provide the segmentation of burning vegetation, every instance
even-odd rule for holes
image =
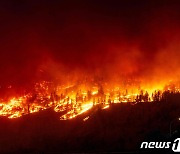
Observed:
[[[176,93],[180,92],[179,86],[175,86],[175,84],[171,83],[168,84],[161,89],[150,89],[146,88],[142,89],[141,87],[137,88],[133,87],[130,88],[130,85],[128,85],[124,88],[117,86],[111,87],[107,85],[107,83],[101,84],[93,82],[91,83],[85,81],[81,83],[69,85],[65,86],[66,85],[57,85],[55,86],[53,82],[43,81],[34,84],[34,90],[22,96],[18,97],[14,97],[6,99],[1,99],[0,106],[0,116],[6,116],[9,118],[17,118],[22,116],[28,114],[41,111],[49,108],[53,108],[55,112],[61,112],[64,114],[60,118],[60,120],[66,120],[71,119],[91,109],[95,106],[97,106],[102,109],[106,109],[110,107],[114,103],[130,103],[131,105],[135,105],[142,102],[146,103],[157,102],[166,100],[167,94]],[[129,89],[126,88],[129,87]]]
[[[24,13],[20,12],[20,9],[14,3],[4,3],[2,11],[3,16],[0,28],[2,37],[0,48],[1,66],[0,86],[8,86],[9,91],[15,87],[22,87],[33,81],[33,86],[27,91],[11,93],[7,98],[5,92],[2,93],[0,98],[0,115],[10,118],[17,118],[29,114],[50,108],[53,108],[55,112],[62,112],[61,120],[65,120],[73,118],[96,106],[105,109],[109,108],[112,103],[130,103],[133,105],[140,102],[148,103],[161,101],[166,98],[167,93],[179,93],[180,89],[179,83],[180,75],[180,62],[179,18],[179,4],[168,2],[171,4],[151,3],[149,6],[145,1],[140,5],[131,4],[128,2],[119,2],[110,4],[104,2],[95,4],[94,2],[74,3],[76,7],[72,8],[69,4],[57,2],[39,3],[39,7],[35,7],[29,2],[24,2],[22,6]],[[67,76],[78,76],[75,82]],[[84,73],[90,78],[82,80],[81,75],[84,79]],[[46,74],[51,75],[50,79],[44,79]],[[56,82],[56,78],[62,78],[64,79],[60,82]],[[95,76],[102,78],[97,80]],[[0,88],[0,94],[4,89]],[[121,80],[116,83],[116,79]]]
[[[132,153],[132,149],[137,149],[138,142],[144,141],[151,131],[160,130],[166,140],[168,136],[169,125],[172,120],[177,118],[180,114],[180,29],[180,1],[176,0],[142,1],[126,0],[122,1],[45,1],[21,1],[0,1],[0,124],[0,153],[40,153],[95,152],[99,153],[108,152],[122,152],[127,149]],[[178,122],[172,122],[172,136],[177,134],[175,129]],[[158,136],[158,141],[162,138]]]

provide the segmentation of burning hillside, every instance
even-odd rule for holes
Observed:
[[[148,134],[157,130],[157,134],[153,135],[153,142],[171,140],[175,137],[179,137],[178,118],[180,114],[180,37],[180,0],[174,0],[144,0],[86,1],[60,1],[52,0],[34,1],[30,0],[6,1],[0,0],[0,7],[0,124],[0,153],[16,152],[14,153],[34,152],[38,153],[51,152],[65,153],[70,152],[120,152],[139,149],[139,142],[144,142]]]
[[[129,84],[125,89],[119,86],[113,87],[108,86],[107,83],[102,84],[98,84],[94,82],[90,84],[86,81],[77,84],[67,85],[61,85],[63,86],[57,85],[55,86],[52,82],[42,81],[43,82],[36,83],[34,87],[34,91],[31,92],[19,97],[13,96],[11,98],[1,99],[0,106],[0,116],[6,116],[9,118],[17,118],[22,116],[28,114],[41,111],[49,108],[53,108],[55,112],[61,112],[65,114],[59,118],[63,120],[71,119],[87,111],[96,106],[97,106],[103,109],[107,109],[111,104],[116,103],[125,103],[129,102],[133,105],[140,102],[148,103],[153,102],[157,102],[166,99],[166,93],[180,93],[179,85],[178,87],[171,83],[171,84],[167,85],[161,89],[154,87],[154,89],[143,89],[135,87],[135,86],[131,88]]]

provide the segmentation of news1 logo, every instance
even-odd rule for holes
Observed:
[[[143,142],[141,143],[141,147],[139,148],[144,149],[142,148],[149,149],[167,149],[171,147],[172,145],[172,150],[175,152],[180,152],[180,138],[178,138],[173,141],[175,142]]]
[[[178,139],[175,139],[173,145],[172,146],[172,150],[175,152],[180,152],[180,138],[176,138]]]

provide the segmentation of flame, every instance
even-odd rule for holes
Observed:
[[[53,87],[51,82],[43,81],[39,83],[35,83],[34,92],[26,94],[26,95],[18,97],[13,97],[7,100],[1,99],[0,104],[0,116],[5,116],[11,119],[20,117],[24,115],[33,113],[48,109],[49,108],[53,108],[55,112],[65,112],[60,118],[60,120],[65,120],[74,118],[81,114],[86,112],[91,109],[95,106],[100,106],[103,110],[109,108],[112,103],[120,103],[135,102],[131,105],[135,105],[138,102],[150,102],[155,100],[155,96],[158,96],[158,100],[162,97],[162,93],[167,90],[174,92],[180,92],[180,87],[173,86],[176,85],[171,83],[164,85],[158,85],[151,88],[147,87],[137,88],[132,87],[128,89],[124,89],[117,85],[112,88],[112,85],[109,89],[107,86],[97,86],[87,87],[80,85],[79,86],[75,85],[71,85],[65,86],[65,85]],[[86,119],[85,117],[84,121],[86,121],[89,117]]]

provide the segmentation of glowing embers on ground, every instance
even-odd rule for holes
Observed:
[[[64,86],[59,86],[55,87],[52,83],[44,81],[40,82],[41,83],[36,83],[33,92],[20,97],[14,97],[6,101],[1,99],[0,104],[0,116],[6,116],[9,118],[16,118],[28,114],[41,111],[49,108],[53,108],[55,112],[61,112],[64,114],[60,118],[60,120],[64,120],[71,119],[91,109],[95,106],[105,109],[109,108],[112,103],[118,103],[135,102],[130,104],[134,105],[139,102],[143,102],[160,101],[163,97],[163,92],[167,90],[173,92],[179,92],[179,88],[171,85],[166,86],[165,89],[156,89],[158,90],[147,89],[143,90],[134,88],[128,89],[123,90],[123,89],[116,86],[115,88],[108,88],[101,86],[91,86],[93,87],[87,86],[78,85]],[[84,120],[85,122],[88,118]]]

